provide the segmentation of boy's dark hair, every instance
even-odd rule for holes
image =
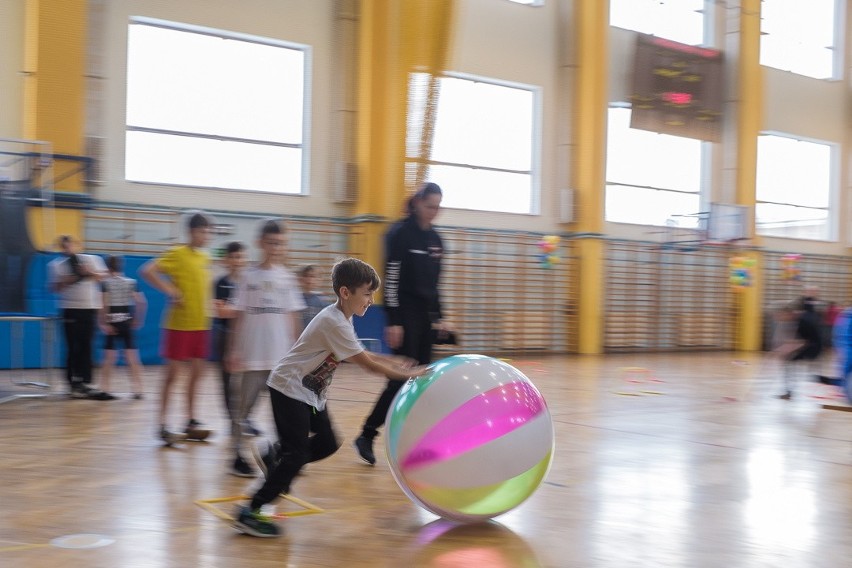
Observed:
[[[263,222],[261,226],[260,233],[260,238],[262,239],[268,235],[276,235],[285,233],[285,228],[282,221],[271,219]]]
[[[106,259],[106,265],[109,271],[117,273],[122,272],[124,264],[124,260],[122,256],[118,255],[109,255]]]
[[[297,273],[299,277],[305,277],[311,272],[316,271],[316,266],[311,264],[307,264],[302,266],[297,269]]]
[[[188,229],[191,231],[195,229],[211,227],[211,222],[209,218],[204,213],[200,212],[194,212],[189,218],[187,222]]]
[[[335,294],[339,296],[340,290],[343,286],[352,291],[361,286],[366,284],[370,286],[370,291],[375,291],[381,286],[381,280],[373,267],[363,261],[353,258],[347,258],[337,262],[332,269],[332,283]]]
[[[229,255],[233,253],[241,252],[245,249],[245,245],[239,241],[231,241],[226,245],[225,250],[225,255]]]

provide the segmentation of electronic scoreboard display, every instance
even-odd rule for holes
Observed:
[[[638,34],[633,77],[631,127],[645,130],[720,143],[723,113],[723,62],[722,51],[684,44],[645,34]]]

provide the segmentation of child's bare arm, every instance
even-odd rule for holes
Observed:
[[[158,267],[155,260],[150,260],[143,265],[138,272],[141,277],[153,287],[167,295],[173,303],[180,303],[182,295],[180,291],[171,281],[166,278],[164,273]]]
[[[294,342],[299,338],[304,330],[302,321],[301,312],[289,312],[290,322],[291,327],[292,325],[292,337]]]
[[[139,329],[144,325],[147,309],[147,300],[145,296],[142,292],[138,291],[134,293],[135,309],[133,320],[133,325],[135,329]]]
[[[98,311],[98,326],[104,334],[109,335],[113,334],[114,330],[108,325],[107,318],[107,313],[109,302],[109,293],[104,291],[102,294],[102,303],[101,307]]]
[[[357,364],[365,369],[375,373],[384,375],[389,378],[397,380],[404,380],[426,374],[429,370],[428,366],[407,367],[399,364],[387,357],[374,354],[363,350],[362,352],[347,359],[347,361]]]
[[[228,372],[235,373],[243,371],[243,358],[237,338],[243,333],[242,329],[245,324],[245,320],[244,313],[240,310],[234,310],[234,317],[231,326],[231,332],[226,334],[224,353],[224,359],[225,367]]]
[[[217,318],[226,319],[231,319],[237,317],[239,310],[235,309],[232,303],[227,300],[221,299],[216,299],[214,302],[214,313]]]
[[[410,358],[398,355],[387,355],[370,351],[370,356],[390,366],[401,366],[404,368],[408,368],[417,365],[417,361]]]

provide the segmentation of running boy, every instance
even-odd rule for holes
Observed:
[[[138,290],[137,281],[124,275],[123,270],[123,258],[119,256],[109,256],[105,262],[110,275],[101,284],[103,299],[103,306],[100,312],[99,325],[105,336],[104,358],[101,370],[101,390],[113,400],[115,396],[109,393],[111,376],[118,356],[117,340],[121,340],[125,353],[125,358],[130,369],[133,398],[138,400],[142,398],[141,365],[135,343],[134,331],[140,328],[144,322],[147,303],[144,295]]]
[[[793,396],[796,383],[796,376],[801,360],[810,368],[822,352],[822,335],[820,329],[820,319],[815,310],[815,304],[810,297],[803,297],[795,305],[794,317],[795,327],[794,339],[788,344],[789,348],[784,354],[784,383],[785,391],[777,397],[784,400],[790,400]]]
[[[249,535],[261,537],[274,537],[280,534],[278,526],[260,512],[262,506],[273,501],[282,493],[288,493],[293,479],[305,464],[325,458],[336,452],[341,444],[334,433],[327,407],[327,393],[337,366],[346,359],[368,370],[400,381],[426,373],[426,367],[407,367],[390,358],[365,351],[356,336],[352,322],[352,315],[363,316],[373,301],[373,293],[380,287],[380,279],[373,268],[360,260],[349,258],[338,262],[332,269],[332,285],[337,298],[336,303],[324,308],[310,323],[288,354],[275,367],[267,380],[280,447],[274,460],[264,459],[270,466],[264,485],[254,494],[249,505],[238,509],[235,528]]]
[[[148,262],[138,272],[148,283],[168,296],[170,301],[164,325],[163,355],[167,360],[159,410],[159,437],[168,444],[183,439],[204,440],[212,433],[195,418],[195,396],[208,351],[210,322],[208,311],[210,304],[210,259],[203,249],[209,243],[211,222],[205,214],[197,211],[188,218],[189,243],[171,249],[159,258]],[[171,432],[166,425],[169,398],[180,368],[184,362],[189,362],[189,380],[186,398],[188,419],[184,433]]]
[[[281,263],[285,253],[286,237],[282,224],[273,219],[262,223],[257,245],[261,252],[260,264],[245,271],[238,284],[232,307],[237,313],[226,354],[226,369],[234,374],[232,378],[235,406],[232,421],[232,436],[234,459],[230,472],[236,476],[253,477],[256,473],[240,454],[244,433],[247,429],[249,415],[274,366],[290,349],[301,332],[301,312],[305,307],[296,279]]]

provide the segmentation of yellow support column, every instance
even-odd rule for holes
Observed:
[[[399,213],[405,196],[404,179],[404,166],[407,90],[405,81],[407,75],[403,60],[399,3],[392,0],[367,0],[361,3],[359,38],[359,92],[357,129],[358,194],[354,209],[354,215],[373,215],[396,217]]]
[[[358,176],[357,197],[353,212],[358,221],[354,229],[362,240],[359,249],[365,261],[371,264],[381,272],[383,268],[383,255],[382,238],[387,220],[399,217],[405,196],[404,171],[406,100],[405,70],[402,64],[401,29],[399,21],[399,3],[392,0],[367,0],[362,2],[359,17],[358,51],[359,87],[356,154]]]
[[[26,139],[51,142],[53,152],[60,154],[84,155],[85,137],[86,63],[87,37],[87,0],[26,0],[25,17],[25,67],[23,132]],[[44,208],[29,208],[28,219],[31,239],[37,248],[47,248],[56,234],[67,233],[82,236],[83,216],[82,211],[68,210],[56,215],[44,216]],[[73,176],[54,189],[66,192],[84,191],[78,176]]]
[[[757,140],[762,124],[763,92],[763,71],[759,62],[760,44],[760,18],[761,0],[741,0],[740,11],[739,64],[737,72],[737,124],[736,200],[738,204],[749,206],[754,210],[756,194]],[[738,350],[749,351],[760,350],[762,341],[762,311],[761,307],[762,289],[762,254],[755,249],[743,255],[754,260],[752,287],[743,289],[738,295],[738,323],[736,333],[736,346]],[[757,238],[752,225],[752,241],[757,245]]]
[[[363,0],[361,4],[359,19],[358,62],[358,90],[356,161],[358,166],[358,191],[353,213],[358,221],[352,233],[361,239],[358,249],[363,254],[364,260],[381,270],[384,256],[382,237],[388,222],[401,217],[408,190],[405,183],[406,134],[409,73],[415,70],[437,76],[443,71],[448,51],[449,39],[454,21],[454,0]]]
[[[607,108],[608,28],[609,2],[597,0],[575,0],[575,18],[577,23],[575,93],[572,168],[572,184],[576,192],[578,220],[575,229],[580,235],[576,251],[578,259],[578,352],[586,354],[602,353],[603,347],[604,243],[602,239],[604,220],[605,165],[606,153],[605,141]]]

